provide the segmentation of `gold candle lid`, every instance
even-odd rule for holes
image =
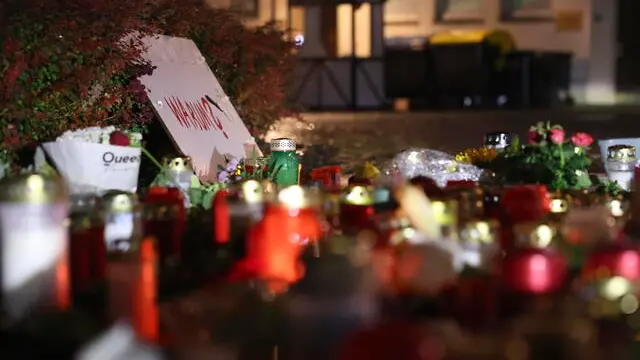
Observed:
[[[0,181],[0,202],[27,203],[37,204],[50,203],[68,200],[68,194],[66,186],[63,180],[59,177],[53,177],[40,174],[23,174],[13,177],[9,177],[5,178]]]
[[[356,205],[369,206],[374,204],[374,200],[371,188],[364,186],[356,185],[352,185],[345,190],[341,196],[341,202],[345,204],[352,205]]]
[[[261,204],[265,202],[269,194],[276,192],[274,184],[267,181],[261,182],[254,180],[248,180],[231,187],[228,191],[227,201],[234,203],[255,204]]]
[[[271,203],[293,209],[314,208],[319,207],[322,205],[320,193],[317,189],[311,188],[307,188],[297,185],[293,185],[280,189],[274,197],[273,195]]]
[[[608,147],[608,155],[607,160],[612,161],[624,161],[628,162],[636,160],[636,147],[629,145],[614,145]]]
[[[132,212],[139,209],[139,202],[138,198],[136,194],[122,191],[108,191],[102,198],[103,204],[103,208],[106,213],[127,213]]]
[[[174,172],[178,173],[187,171],[192,172],[192,161],[191,157],[164,157],[163,160],[163,165],[168,169]]]

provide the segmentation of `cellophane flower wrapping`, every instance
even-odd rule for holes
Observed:
[[[138,133],[124,133],[129,139],[130,146],[110,145],[110,135],[118,130],[113,126],[108,127],[92,127],[79,130],[66,132],[52,142],[43,143],[41,147],[42,151],[36,154],[35,164],[36,170],[47,166],[49,161],[66,181],[71,193],[102,193],[109,190],[136,192],[141,159],[140,142],[143,136]]]

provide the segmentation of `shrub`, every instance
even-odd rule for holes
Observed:
[[[0,80],[0,150],[12,151],[28,145],[50,140],[67,130],[91,126],[115,125],[124,128],[142,128],[154,120],[153,110],[137,77],[152,72],[152,66],[140,59],[144,49],[140,37],[153,33],[187,37],[194,40],[250,130],[259,138],[279,118],[293,114],[293,108],[284,96],[294,66],[291,45],[283,40],[282,33],[270,25],[248,30],[229,11],[209,8],[204,3],[175,0],[133,1],[129,0],[6,0],[0,3]]]
[[[137,80],[137,76],[150,73],[153,67],[141,60],[141,55],[144,50],[140,38],[151,29],[135,17],[119,16],[123,13],[137,13],[139,7],[135,1],[34,0],[7,0],[0,9],[0,49],[0,79],[0,122],[1,150],[10,152],[24,146],[43,141],[51,140],[66,130],[92,126],[117,125],[124,128],[136,127],[151,121],[155,115],[146,100],[145,89]],[[132,35],[135,29],[137,36]]]

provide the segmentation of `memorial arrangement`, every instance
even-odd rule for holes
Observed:
[[[640,206],[637,139],[597,139],[596,134],[568,133],[560,126],[542,122],[531,127],[525,140],[499,131],[478,138],[478,147],[450,154],[433,149],[410,148],[378,164],[364,161],[347,173],[341,164],[314,164],[312,151],[286,137],[260,143],[271,122],[291,111],[281,95],[287,76],[274,76],[274,69],[290,69],[290,45],[273,29],[263,28],[251,33],[224,11],[178,5],[177,0],[150,2],[72,0],[40,4],[21,14],[0,3],[0,19],[8,22],[0,37],[3,80],[0,95],[3,177],[0,181],[1,290],[2,322],[0,354],[3,358],[128,359],[387,359],[471,360],[634,359],[640,355],[637,343],[640,327]],[[155,120],[179,156],[165,156],[151,128]],[[154,175],[143,181],[143,164]]]

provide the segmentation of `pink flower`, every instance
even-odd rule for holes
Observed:
[[[554,128],[550,130],[549,131],[549,137],[551,141],[552,142],[556,144],[560,144],[564,142],[565,138],[565,133],[563,129],[561,128]]]
[[[571,138],[572,143],[577,146],[584,147],[588,147],[593,143],[594,139],[588,134],[583,132],[579,132],[574,134]]]
[[[538,133],[534,130],[530,130],[528,133],[528,142],[529,144],[533,144],[537,143],[538,137]]]

